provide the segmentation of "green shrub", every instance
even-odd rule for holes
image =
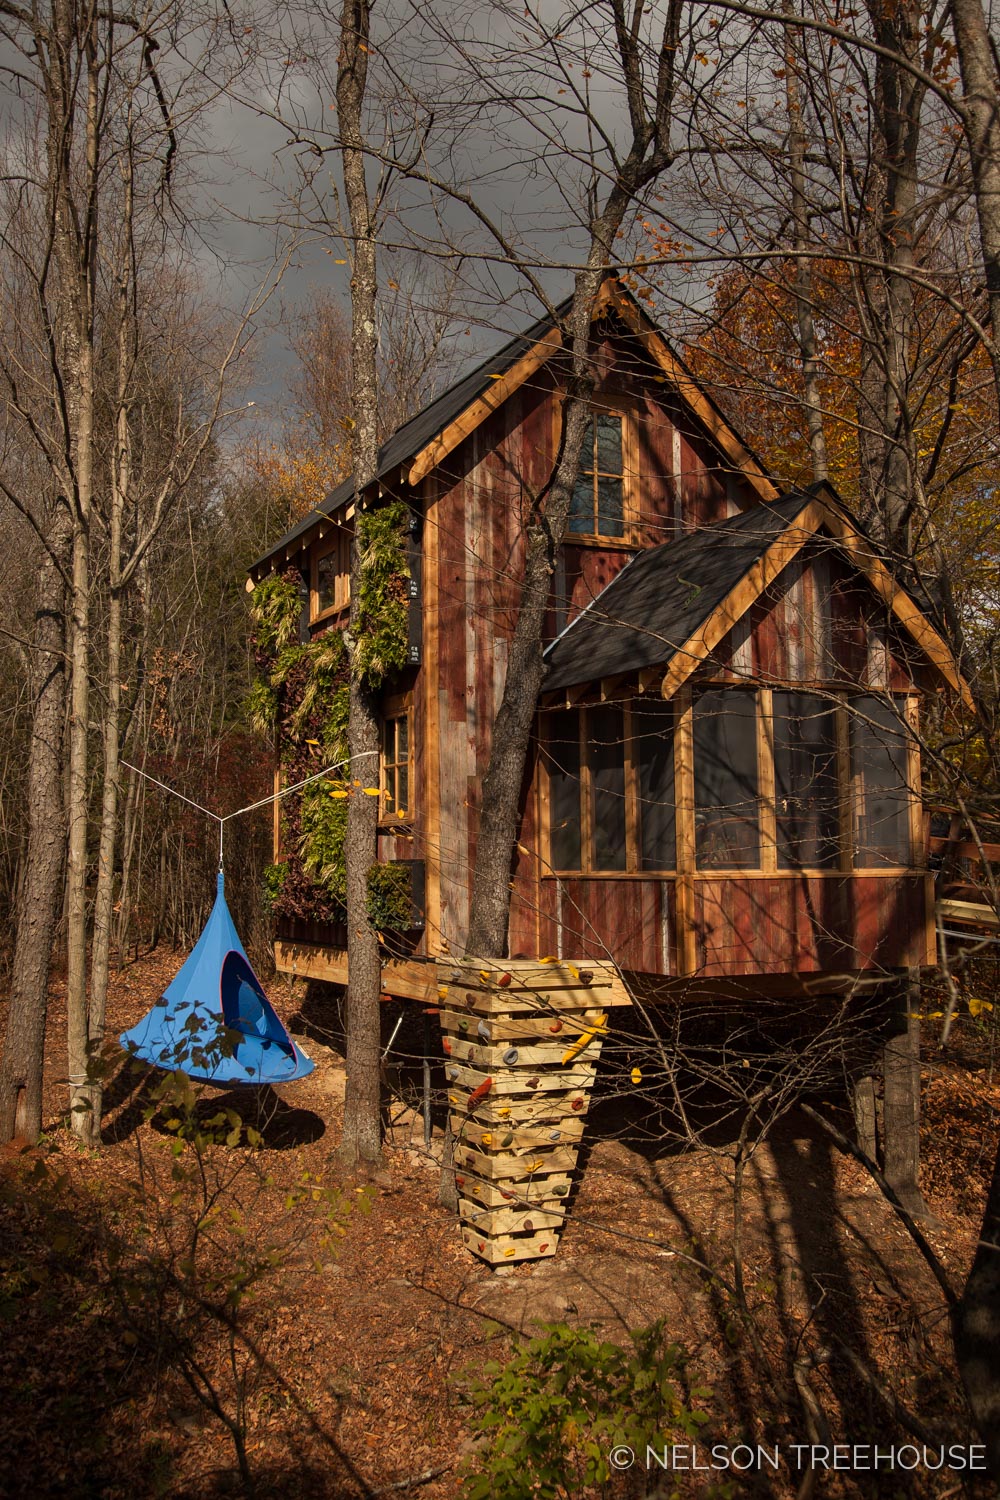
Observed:
[[[281,893],[288,873],[288,860],[268,865],[263,872],[263,897],[265,908],[270,910]]]
[[[258,650],[268,655],[277,655],[297,638],[302,608],[302,602],[297,576],[271,574],[256,585],[251,596],[251,614],[255,627],[255,639]]]
[[[412,925],[412,890],[411,871],[403,864],[379,863],[370,867],[367,879],[367,911],[369,919],[374,927],[395,932],[406,932]]]
[[[346,876],[344,848],[347,824],[347,787],[341,783],[332,783],[324,779],[305,788],[302,794],[300,853],[305,871],[311,879],[323,886],[330,898],[340,905],[346,904]]]
[[[693,1440],[708,1414],[686,1406],[682,1395],[686,1357],[678,1345],[665,1342],[662,1320],[645,1329],[632,1333],[633,1349],[602,1341],[590,1330],[572,1328],[565,1324],[545,1324],[540,1335],[520,1347],[506,1364],[490,1363],[467,1391],[477,1411],[472,1423],[482,1440],[466,1470],[465,1500],[546,1500],[578,1495],[586,1486],[605,1485],[615,1473],[608,1456],[617,1445],[628,1445],[642,1464],[648,1444],[658,1450],[681,1435]],[[689,1395],[701,1400],[711,1393],[694,1389]]]

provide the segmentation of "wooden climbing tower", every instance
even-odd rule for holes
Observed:
[[[563,1224],[610,1006],[630,1003],[614,964],[590,960],[438,961],[440,1015],[463,1240],[469,1250],[491,1264],[554,1255]]]

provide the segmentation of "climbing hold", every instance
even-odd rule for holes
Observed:
[[[464,1033],[468,1031],[469,1025],[468,1020],[463,1018],[459,1022],[459,1030]]]
[[[449,1069],[448,1070],[448,1076],[450,1080],[454,1081],[458,1079],[459,1075],[459,1069],[454,1067]]]
[[[517,1062],[519,1054],[517,1048],[508,1048],[503,1055],[503,1063],[508,1066],[513,1066]]]
[[[460,1188],[464,1186],[466,1180],[464,1176],[456,1175],[455,1180],[456,1185]]]
[[[499,1117],[503,1119],[509,1118],[511,1114],[511,1109],[508,1107],[499,1109],[498,1113]]]
[[[526,1087],[529,1089],[535,1089],[539,1086],[540,1080],[539,1075],[527,1080]]]
[[[558,1034],[563,1028],[563,1022],[557,1019],[550,1025],[549,1030],[551,1034]]]
[[[498,978],[497,982],[500,987],[508,987],[511,982],[511,975],[505,971]]]
[[[479,976],[484,983],[488,983],[491,977],[491,972],[485,969],[479,971]]]
[[[451,1040],[446,1036],[442,1036],[442,1048],[445,1054],[449,1056],[452,1054],[452,1047]]]
[[[472,1062],[476,1059],[476,1050],[474,1046],[470,1046],[468,1050],[467,1061]]]
[[[556,1129],[551,1131],[549,1136],[550,1140],[554,1141],[558,1141],[561,1137],[561,1130]]]
[[[484,1132],[481,1137],[481,1144],[487,1146],[492,1143],[492,1134],[489,1132]]]
[[[503,1137],[501,1141],[501,1147],[507,1147],[513,1144],[514,1138],[513,1132],[508,1131]]]
[[[565,1065],[573,1060],[595,1037],[604,1033],[607,1028],[607,1014],[602,1014],[596,1021],[578,1037],[563,1057],[561,1064]]]
[[[548,1242],[544,1242],[537,1247],[539,1253],[544,1253],[549,1247]]]
[[[493,1081],[491,1077],[486,1079],[475,1089],[471,1093],[467,1102],[467,1109],[471,1111],[476,1105],[488,1095],[491,1090]]]
[[[513,1257],[516,1253],[516,1247],[510,1247],[504,1251],[505,1257]]]
[[[512,1201],[516,1195],[512,1192],[501,1189],[500,1192],[500,1196],[507,1201]]]
[[[477,1034],[483,1042],[488,1044],[491,1039],[491,1034],[488,1026],[485,1021],[480,1021],[477,1026]]]
[[[442,1000],[446,999],[448,992],[447,985],[440,985],[437,990],[438,998]]]
[[[478,998],[475,992],[471,992],[467,991],[465,997],[467,1004],[471,1006],[475,1004]]]
[[[545,1160],[542,1158],[537,1158],[525,1164],[526,1175],[533,1175],[542,1169],[545,1165]]]
[[[642,1073],[640,1068],[637,1066],[632,1068],[630,1076],[633,1085],[638,1085],[642,1079]]]
[[[529,1220],[525,1220],[523,1224],[523,1230],[527,1232],[533,1232],[533,1222]]]
[[[581,983],[588,986],[593,982],[594,976],[593,971],[583,970],[578,971],[578,977]]]
[[[485,1245],[484,1242],[478,1242],[478,1252],[483,1253],[485,1249]]]
[[[583,1098],[577,1098],[571,1101],[571,1108],[575,1111],[582,1109],[584,1102]]]
[[[568,1194],[569,1190],[569,1186],[566,1184],[557,1184],[552,1190],[556,1196],[564,1196]]]

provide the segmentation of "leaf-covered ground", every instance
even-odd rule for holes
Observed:
[[[690,1355],[687,1382],[711,1390],[701,1448],[760,1442],[782,1450],[781,1471],[677,1475],[660,1493],[705,1494],[797,1494],[804,1477],[792,1464],[792,1443],[914,1444],[916,1431],[968,1444],[942,1294],[868,1176],[797,1110],[786,1116],[753,1157],[744,1191],[744,1273],[752,1326],[740,1317],[732,1286],[733,1202],[726,1145],[662,1155],[629,1135],[613,1138],[613,1111],[603,1109],[557,1257],[491,1272],[462,1249],[452,1215],[437,1203],[439,1134],[426,1152],[419,1115],[394,1101],[383,1169],[370,1181],[346,1179],[335,1163],[344,1089],[343,1062],[315,996],[308,1007],[315,1074],[280,1094],[207,1096],[188,1119],[181,1099],[153,1101],[150,1080],[119,1072],[109,1081],[104,1150],[83,1153],[59,1121],[64,1105],[61,992],[55,985],[50,1023],[46,1135],[39,1149],[5,1151],[0,1189],[0,1495],[16,1500],[205,1500],[243,1492],[286,1500],[410,1493],[436,1500],[460,1496],[473,1437],[466,1391],[473,1376],[542,1320],[591,1327],[615,1343],[658,1318]],[[934,1217],[926,1233],[958,1287],[970,1259],[1000,1124],[1000,1084],[991,1072],[988,1030],[966,1021],[948,1061],[929,1056],[925,1075],[924,1186]],[[815,1495],[954,1495],[990,1492],[962,1486],[961,1472],[818,1471]],[[133,1025],[177,968],[181,955],[153,954],[116,978],[109,1027]],[[607,1494],[646,1494],[646,1473],[634,1470],[611,1483]],[[285,1014],[296,1014],[303,999],[277,980],[271,994]],[[219,1142],[194,1150],[180,1139],[192,1121]],[[394,1047],[415,1050],[421,1027],[410,1017]],[[246,1126],[261,1134],[261,1146],[247,1146]]]

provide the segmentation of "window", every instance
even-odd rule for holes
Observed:
[[[777,861],[779,868],[835,868],[839,862],[840,830],[837,766],[837,707],[829,701],[809,693],[775,690],[772,695]]]
[[[703,692],[693,706],[696,859],[700,868],[758,868],[760,860],[759,792],[756,693],[730,689]]]
[[[641,834],[640,863],[643,870],[674,870],[676,861],[676,832],[674,774],[674,706],[661,699],[633,705],[632,720],[638,775],[638,809]]]
[[[346,520],[346,511],[340,511],[334,517],[335,529],[331,537],[323,541],[313,552],[312,565],[310,612],[311,621],[315,621],[329,614],[346,608],[350,600],[350,579],[353,530]]]
[[[622,415],[600,412],[590,417],[581,448],[578,475],[571,502],[568,529],[569,534],[619,539],[625,538],[624,496],[623,423]]]
[[[673,870],[675,863],[673,763],[673,709],[659,701],[597,706],[549,713],[544,718],[543,755],[547,776],[550,838],[549,863],[554,870],[621,871],[643,869]]]
[[[850,735],[854,820],[854,863],[860,867],[909,865],[911,856],[909,825],[910,790],[908,772],[908,745],[905,724],[901,719],[902,703],[895,707],[883,698],[867,695],[851,699]]]
[[[384,718],[382,727],[381,772],[382,818],[389,820],[402,820],[411,816],[410,714],[407,707]]]

